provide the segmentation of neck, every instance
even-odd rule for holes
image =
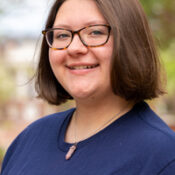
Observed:
[[[133,104],[117,96],[113,96],[115,97],[109,99],[107,98],[106,98],[102,100],[98,100],[98,102],[94,99],[92,99],[90,103],[79,103],[79,101],[76,101],[76,111],[73,116],[70,125],[70,129],[72,129],[72,131],[76,129],[77,141],[83,140],[85,138],[90,136],[97,129],[104,125],[100,130],[106,127],[104,124],[112,118],[118,113],[119,113],[114,120],[118,119],[120,116],[127,112],[132,108]],[[106,125],[108,125],[114,121],[111,121],[111,122]]]
[[[81,124],[85,123],[87,125],[88,122],[90,124],[98,122],[99,123],[102,119],[107,117],[108,118],[112,116],[110,115],[114,115],[127,105],[128,102],[122,99],[117,97],[115,102],[111,100],[106,99],[104,100],[100,100],[97,102],[93,103],[93,99],[92,98],[92,103],[89,103],[85,105],[81,103],[79,105],[77,102],[76,107],[77,122],[81,123]]]

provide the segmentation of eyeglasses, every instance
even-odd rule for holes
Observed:
[[[43,30],[42,33],[45,37],[48,45],[49,45],[49,47],[55,50],[62,50],[68,48],[71,43],[73,39],[75,34],[77,34],[84,45],[88,47],[96,47],[101,46],[107,43],[108,39],[109,39],[111,27],[107,25],[99,24],[95,25],[91,25],[87,27],[82,28],[76,31],[69,30],[61,28],[54,28]]]

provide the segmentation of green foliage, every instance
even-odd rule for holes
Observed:
[[[175,95],[175,1],[173,0],[140,0],[148,17],[152,29],[155,37],[158,41],[161,50],[160,51],[161,57],[164,63],[165,68],[167,73],[167,90],[169,95]]]
[[[163,49],[168,48],[174,40],[175,38],[175,15],[175,1],[173,0],[140,0],[144,8],[147,15],[148,15],[151,26],[155,36],[159,41]]]
[[[0,169],[1,167],[1,166],[5,152],[5,150],[0,147]]]
[[[175,56],[175,51],[174,53],[175,47],[175,40],[168,49],[160,51],[161,55],[161,56],[163,60],[167,74],[167,88],[169,95],[175,95],[175,58],[174,60]]]
[[[8,70],[7,67],[6,68],[2,62],[0,62],[0,104],[4,103],[5,102],[11,97],[13,93],[15,88],[15,84],[14,80],[12,76]]]

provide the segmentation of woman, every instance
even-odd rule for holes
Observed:
[[[149,107],[143,100],[152,99],[164,93],[160,86],[160,65],[145,15],[138,1],[133,0],[56,0],[50,12],[46,25],[46,30],[43,31],[44,36],[42,44],[37,76],[36,86],[39,96],[52,104],[60,104],[69,99],[74,99],[77,107],[64,112],[50,115],[35,122],[26,128],[15,140],[7,151],[3,164],[1,175],[78,175],[175,175],[175,134]]]

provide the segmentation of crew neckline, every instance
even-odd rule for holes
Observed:
[[[125,120],[136,112],[145,106],[145,107],[148,106],[146,102],[142,101],[138,103],[137,103],[127,112],[114,121],[106,127],[93,135],[77,143],[77,149],[79,149],[83,147],[89,143],[90,142],[96,139],[102,135],[110,129],[115,125],[117,125],[114,127],[119,127],[121,122],[124,120]],[[69,150],[70,146],[71,146],[74,144],[72,143],[65,142],[65,136],[67,128],[72,117],[74,112],[75,112],[76,108],[72,108],[68,114],[66,116],[63,122],[62,123],[58,133],[58,146],[61,151],[66,152]]]

